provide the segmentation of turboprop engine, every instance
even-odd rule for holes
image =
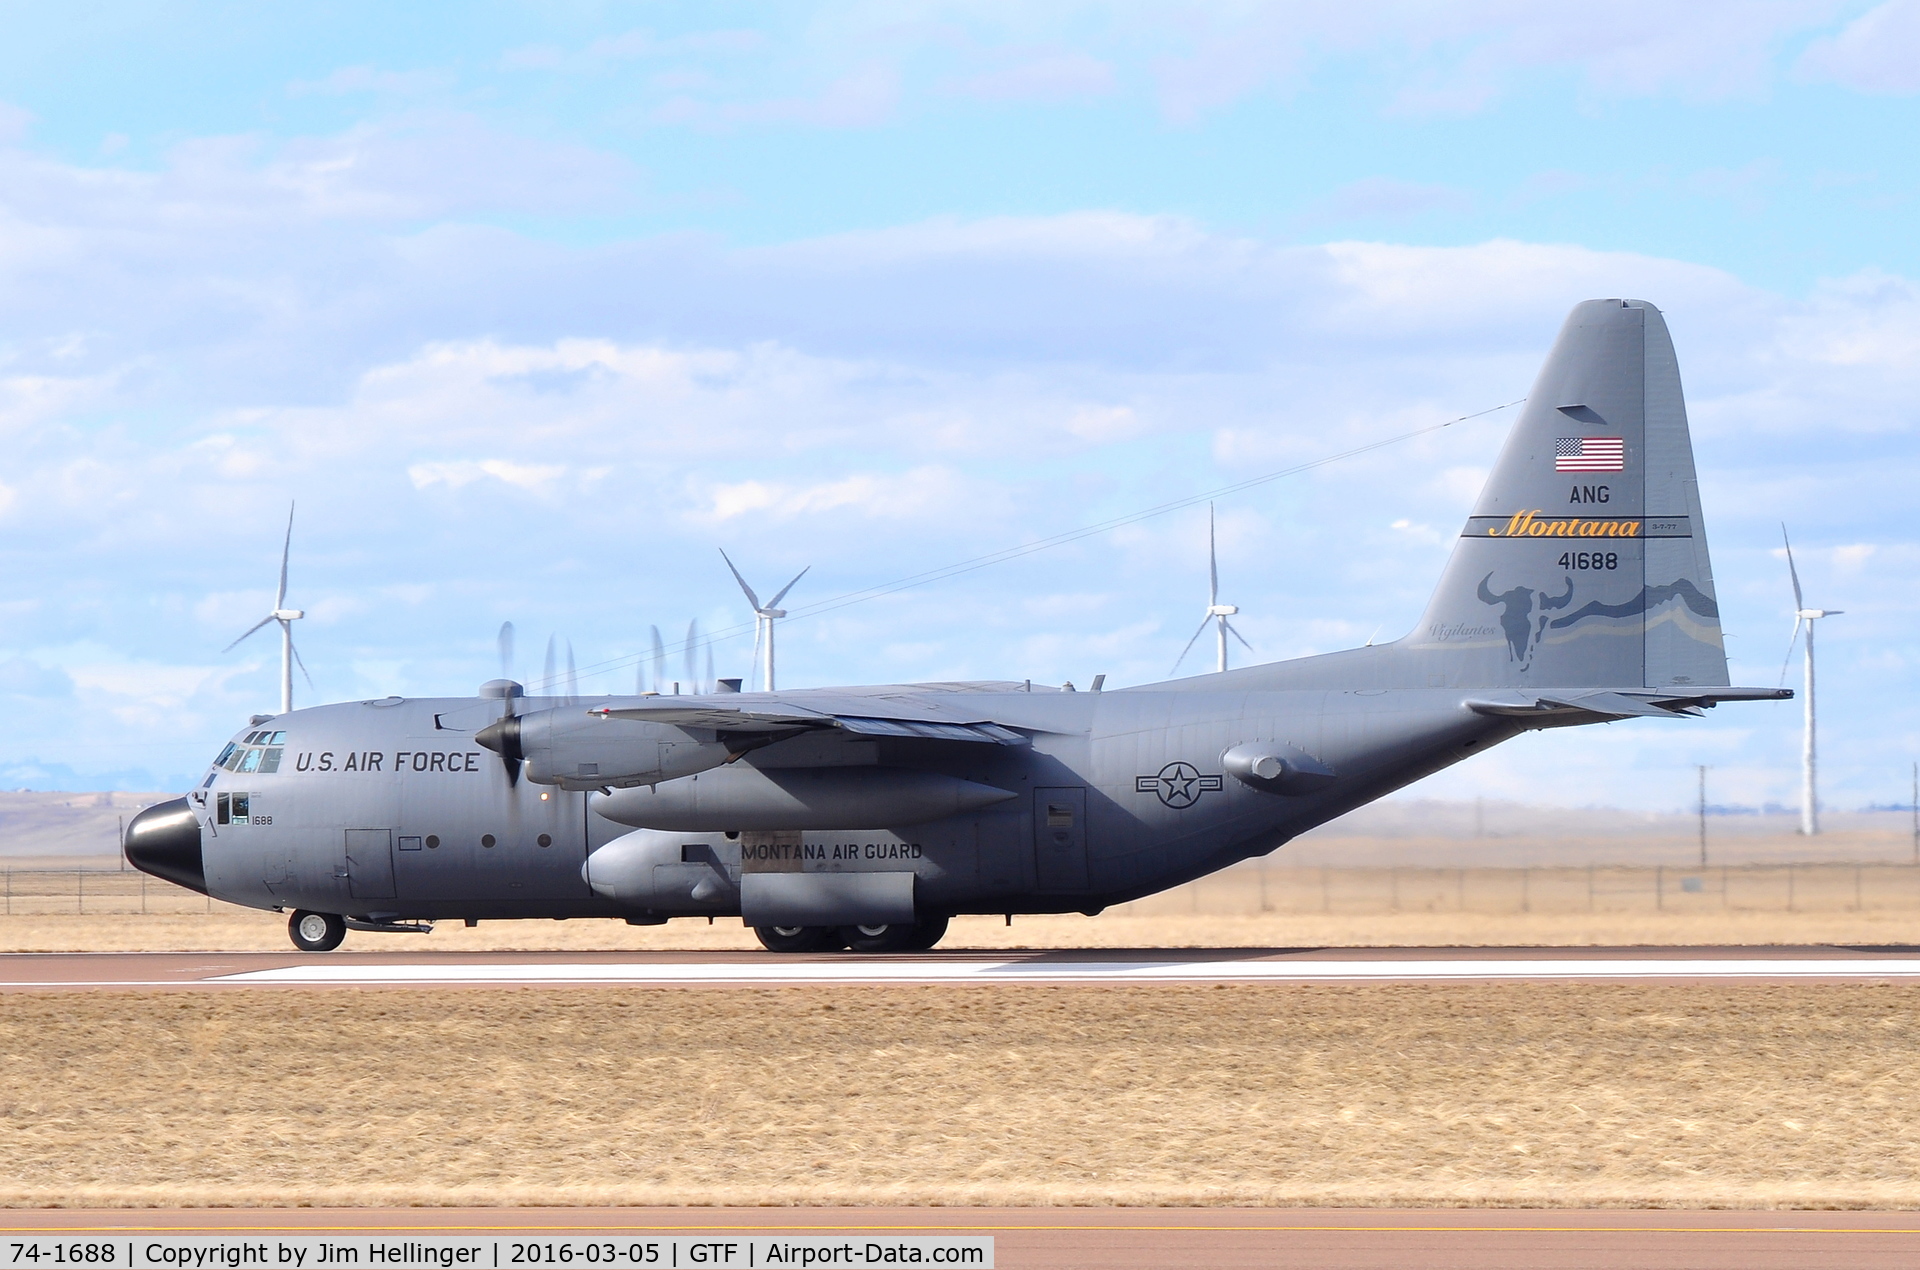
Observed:
[[[939,773],[880,767],[779,768],[762,770],[743,763],[683,779],[620,791],[592,799],[592,810],[611,821],[640,828],[677,831],[829,830],[917,824],[980,810],[1018,797],[1011,791]]]
[[[594,715],[581,708],[560,708],[506,716],[476,733],[476,742],[500,755],[515,770],[524,761],[526,775],[534,782],[574,790],[645,785],[706,771],[727,762],[736,755],[713,731],[683,728],[668,724]]]

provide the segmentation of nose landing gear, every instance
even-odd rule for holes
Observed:
[[[344,918],[339,915],[319,913],[297,909],[290,917],[288,925],[289,935],[295,947],[304,952],[329,952],[339,947],[343,940],[347,929]]]

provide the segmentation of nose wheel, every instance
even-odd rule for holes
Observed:
[[[329,952],[339,947],[346,933],[345,919],[339,915],[297,910],[291,915],[288,925],[289,935],[295,947],[304,952]]]

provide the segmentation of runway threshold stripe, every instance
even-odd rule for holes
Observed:
[[[713,985],[945,983],[1038,984],[1073,983],[1562,979],[1611,980],[1657,979],[1920,978],[1920,959],[1735,959],[1331,960],[1099,963],[961,962],[796,963],[773,965],[722,963],[679,965],[624,963],[299,965],[233,973],[199,981],[208,983],[334,986],[361,985],[584,985],[607,984]]]

